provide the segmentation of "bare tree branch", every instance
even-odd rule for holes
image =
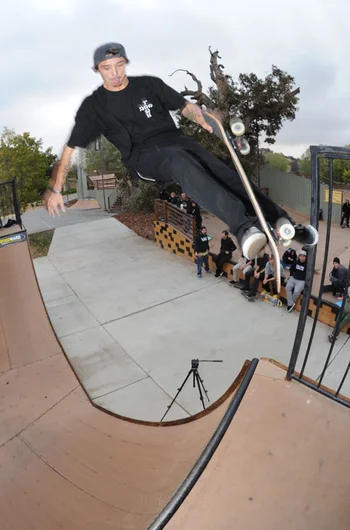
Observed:
[[[291,96],[293,97],[299,94],[300,92],[300,87],[299,87],[296,89],[292,92],[291,91]]]
[[[222,64],[218,64],[218,59],[222,59],[219,55],[219,51],[212,52],[211,47],[209,47],[210,56],[210,74],[211,80],[215,83],[217,87],[218,99],[219,108],[221,109],[225,108],[225,102],[229,92],[230,88],[227,81],[230,78],[223,73],[224,66]]]
[[[191,99],[195,100],[199,105],[205,105],[205,106],[213,109],[214,105],[212,101],[203,91],[203,86],[201,81],[192,73],[187,70],[183,69],[178,69],[173,72],[170,76],[179,71],[186,72],[192,79],[197,85],[197,91],[192,91],[185,87],[185,90],[181,91],[181,95],[186,96],[191,96]]]

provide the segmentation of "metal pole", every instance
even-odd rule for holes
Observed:
[[[305,328],[311,294],[316,257],[316,248],[312,247],[308,253],[307,266],[304,292],[301,304],[301,308],[294,342],[286,377],[289,381],[294,372],[298,358],[302,341]],[[311,195],[312,199],[311,204],[311,211],[310,222],[317,230],[319,223],[319,187],[319,160],[317,154],[317,150],[312,145],[310,149],[311,157],[311,173],[312,177],[311,184]]]

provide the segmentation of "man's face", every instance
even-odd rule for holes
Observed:
[[[340,266],[340,264],[336,262],[333,262],[333,267],[337,270]]]
[[[116,57],[101,62],[98,66],[98,70],[101,75],[103,79],[105,88],[112,90],[120,90],[126,87],[126,62],[125,58]]]
[[[202,229],[201,233],[204,235],[208,234],[207,233],[207,229]]]
[[[307,260],[306,259],[307,256],[303,254],[301,254],[300,256],[299,254],[299,259],[301,263],[303,263]]]
[[[175,192],[171,192],[171,198],[175,198],[176,195]]]
[[[181,198],[182,200],[186,200],[186,194],[185,193],[181,193]]]
[[[273,265],[275,261],[274,258],[275,257],[269,257],[269,262],[272,266]]]
[[[222,239],[224,239],[224,241],[227,237],[226,233],[224,231],[222,234]]]

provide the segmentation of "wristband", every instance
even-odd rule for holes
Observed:
[[[56,190],[52,187],[49,186],[48,189],[55,194],[61,194],[61,192]]]

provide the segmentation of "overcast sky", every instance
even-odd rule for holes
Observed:
[[[254,72],[259,76],[267,76],[273,64],[293,75],[301,91],[298,114],[293,122],[286,122],[273,149],[294,156],[300,156],[310,144],[344,145],[350,142],[349,106],[350,98],[349,32],[350,4],[345,0],[295,0],[288,2],[273,0],[243,2],[228,0],[99,0],[92,2],[80,0],[18,0],[5,2],[1,9],[0,54],[1,81],[0,86],[0,131],[5,125],[19,133],[26,131],[43,140],[45,148],[51,146],[59,155],[72,127],[75,113],[83,98],[100,84],[100,77],[91,70],[93,50],[103,42],[116,41],[124,44],[131,62],[128,71],[130,75],[148,74],[159,76],[176,89],[193,86],[191,80],[183,73],[168,77],[176,68],[184,68],[194,72],[207,88],[210,84],[208,47],[219,49],[226,72],[235,78],[241,72]]]

